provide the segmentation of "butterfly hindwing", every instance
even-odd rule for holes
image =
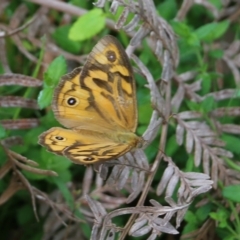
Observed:
[[[39,136],[39,143],[47,148],[47,150],[53,152],[58,155],[62,155],[65,156],[74,162],[78,164],[91,164],[104,161],[113,159],[118,157],[119,155],[128,151],[133,147],[128,144],[120,143],[112,141],[102,133],[85,130],[81,130],[77,132],[70,130],[57,127],[53,127]]]

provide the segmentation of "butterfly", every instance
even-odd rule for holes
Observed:
[[[137,112],[135,81],[133,75],[133,71],[128,57],[124,49],[117,39],[112,36],[107,35],[98,42],[93,49],[82,68],[77,68],[69,74],[63,76],[59,84],[55,90],[52,103],[52,108],[56,119],[66,128],[54,127],[43,133],[39,137],[39,144],[47,148],[47,150],[56,154],[64,156],[76,163],[85,165],[99,163],[109,160],[115,159],[136,148],[142,145],[144,139],[135,134],[138,119]]]

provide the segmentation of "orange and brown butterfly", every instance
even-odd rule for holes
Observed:
[[[89,55],[85,64],[82,68],[78,68],[63,77],[55,91],[52,104],[53,111],[56,118],[62,125],[68,129],[57,127],[52,128],[39,136],[39,143],[50,151],[56,154],[65,156],[74,162],[80,164],[89,164],[100,163],[103,161],[115,159],[119,157],[142,144],[143,139],[135,134],[137,123],[137,113],[135,83],[132,68],[129,60],[124,49],[117,39],[111,36],[105,36],[97,43]]]

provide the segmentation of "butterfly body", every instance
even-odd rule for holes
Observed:
[[[39,143],[44,146],[50,151],[56,154],[62,155],[79,164],[91,164],[108,160],[114,159],[139,146],[144,141],[134,133],[137,126],[137,115],[135,85],[132,69],[128,58],[121,44],[113,36],[106,36],[99,41],[90,54],[83,68],[78,68],[69,74],[64,76],[55,91],[53,99],[52,108],[56,119],[64,126],[70,129],[58,128],[53,128],[40,135]]]

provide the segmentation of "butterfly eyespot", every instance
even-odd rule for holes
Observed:
[[[55,139],[59,141],[64,141],[62,140],[66,139],[60,136],[56,136]]]
[[[116,55],[114,51],[107,51],[106,55],[107,59],[111,62],[115,62],[116,58]]]
[[[69,106],[73,106],[77,104],[77,99],[73,97],[71,97],[67,100],[67,103]]]

